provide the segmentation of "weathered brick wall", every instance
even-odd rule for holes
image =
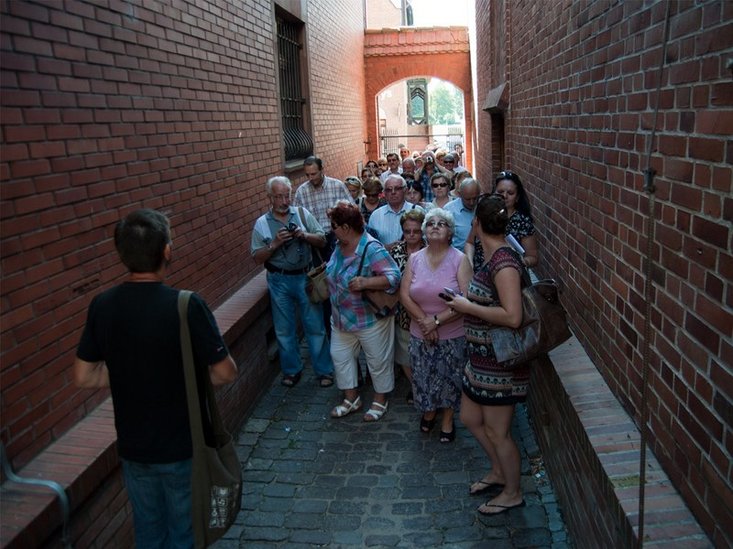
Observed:
[[[660,112],[652,164],[657,173],[654,290],[652,313],[652,351],[649,399],[653,451],[715,544],[732,545],[729,526],[733,520],[733,267],[731,219],[733,215],[733,147],[733,75],[726,65],[733,54],[733,3],[717,0],[693,3],[671,2],[537,2],[530,0],[505,1],[504,36],[512,38],[504,49],[488,52],[492,10],[503,4],[481,0],[476,5],[479,60],[478,98],[499,84],[491,71],[491,60],[504,54],[510,101],[506,113],[506,157],[503,165],[487,164],[486,154],[478,154],[479,178],[489,178],[504,166],[520,173],[532,198],[541,247],[541,273],[562,278],[565,300],[576,333],[620,402],[638,418],[642,364],[647,197],[642,188],[646,152],[652,123],[666,8],[671,7],[669,45],[661,83]],[[491,151],[489,114],[481,113],[478,119],[480,151]]]
[[[90,297],[121,280],[124,275],[111,243],[113,224],[132,209],[149,206],[170,212],[173,229],[173,259],[169,283],[197,290],[216,308],[259,271],[250,258],[249,245],[252,223],[268,206],[263,190],[265,178],[284,170],[280,137],[273,8],[269,0],[155,1],[142,0],[98,2],[71,0],[64,2],[1,2],[0,213],[2,286],[0,380],[2,424],[0,434],[16,467],[20,467],[105,398],[104,392],[76,391],[71,381],[70,368]],[[345,177],[364,156],[362,79],[357,72],[362,58],[361,4],[348,10],[337,0],[313,2],[309,28],[312,77],[328,84],[323,92],[313,83],[313,109],[316,120],[315,148],[325,157],[330,176]]]

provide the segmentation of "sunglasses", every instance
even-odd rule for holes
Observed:
[[[431,184],[432,188],[436,188],[441,187],[441,188],[446,187],[448,187],[448,184],[446,183],[437,183],[435,184]]]
[[[403,234],[407,235],[411,235],[422,234],[422,230],[420,229],[410,229],[406,230],[403,230]]]
[[[366,198],[367,197],[371,197],[371,198],[380,196],[379,195],[379,193],[365,193]]]
[[[507,179],[516,182],[517,179],[519,179],[517,175],[510,171],[506,170],[505,171],[501,171],[498,175],[495,181],[498,182],[504,179]]]

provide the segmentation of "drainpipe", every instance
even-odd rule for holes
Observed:
[[[68,525],[70,514],[70,509],[68,497],[64,489],[59,483],[50,480],[20,477],[13,471],[12,466],[7,458],[4,444],[0,440],[0,460],[4,474],[9,481],[20,484],[40,486],[48,488],[55,492],[59,499],[63,518],[62,533],[61,541],[65,549],[73,549],[68,533]]]

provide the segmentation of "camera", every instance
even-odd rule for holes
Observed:
[[[298,229],[298,225],[296,223],[292,222],[290,222],[287,227],[287,230],[292,233],[296,231]]]

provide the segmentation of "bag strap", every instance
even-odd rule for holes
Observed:
[[[369,240],[371,241],[368,241],[364,248],[361,258],[358,270],[357,271],[357,276],[359,276],[362,270],[362,269],[367,252],[368,246],[374,242],[376,241],[372,240]]]
[[[194,362],[191,338],[188,323],[188,308],[192,292],[187,290],[180,290],[178,297],[178,309],[180,329],[181,348],[185,379],[192,444],[194,453],[203,448],[207,444],[204,433],[201,402]],[[220,434],[226,432],[216,402],[212,383],[208,374],[204,376],[204,389],[205,403],[204,410],[207,411],[215,438]]]

